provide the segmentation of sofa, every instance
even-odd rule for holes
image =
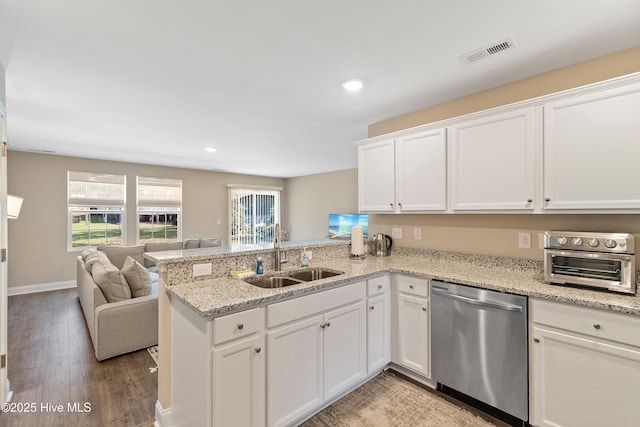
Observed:
[[[85,250],[77,259],[77,292],[93,345],[96,358],[100,361],[126,353],[157,345],[158,341],[158,284],[159,278],[153,262],[144,258],[144,252],[153,252],[184,249],[189,241],[189,248],[218,246],[222,245],[222,239],[191,239],[184,242],[150,243],[134,246],[99,246],[95,249]],[[145,288],[132,288],[133,282],[145,284]],[[201,241],[205,242],[200,246]]]

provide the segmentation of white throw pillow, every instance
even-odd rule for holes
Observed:
[[[117,267],[107,260],[106,262],[103,260],[98,260],[93,263],[91,273],[96,283],[101,290],[108,302],[116,302],[129,299],[131,298],[131,292],[128,283]]]
[[[105,263],[111,263],[106,254],[100,251],[94,250],[87,255],[85,261],[85,267],[87,271],[92,272],[93,264],[99,261]]]
[[[125,277],[130,288],[132,297],[140,297],[149,295],[151,291],[151,286],[152,282],[150,274],[146,268],[130,256],[127,256],[125,260],[124,265],[121,272]]]

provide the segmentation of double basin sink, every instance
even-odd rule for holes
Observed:
[[[268,277],[251,278],[244,281],[250,284],[263,288],[279,288],[327,278],[337,276],[345,273],[340,271],[322,268],[309,268],[303,270],[291,272],[284,274]]]

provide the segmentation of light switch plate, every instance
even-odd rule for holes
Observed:
[[[403,232],[402,228],[398,228],[394,227],[393,229],[392,227],[392,238],[395,239],[402,239],[403,237]]]
[[[520,248],[527,249],[531,248],[531,233],[525,232],[520,232],[518,235],[518,247]]]
[[[204,263],[202,264],[194,264],[193,267],[193,277],[203,276],[212,274],[212,263]]]
[[[421,228],[416,227],[415,229],[414,227],[414,240],[420,240],[422,239],[422,235]]]

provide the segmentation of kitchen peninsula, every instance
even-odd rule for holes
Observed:
[[[548,362],[542,349],[551,337],[554,323],[536,313],[546,313],[548,308],[567,307],[577,323],[602,318],[613,326],[600,329],[596,338],[624,343],[624,349],[640,356],[640,343],[626,335],[607,336],[619,321],[631,330],[640,326],[640,298],[542,283],[542,262],[397,247],[389,257],[368,257],[363,260],[349,260],[348,242],[328,240],[282,243],[290,265],[281,272],[274,272],[273,248],[216,248],[145,254],[159,265],[164,290],[170,296],[171,344],[167,349],[160,342],[161,356],[170,360],[165,377],[172,392],[167,425],[291,425],[308,417],[374,376],[389,365],[433,387],[429,369],[429,280],[433,279],[528,296],[530,304],[530,420],[533,425],[551,425],[544,412],[551,405],[573,407],[574,399],[550,394],[543,383],[539,366]],[[311,268],[321,267],[345,272],[334,277],[273,289],[260,288],[229,276],[229,270],[254,265],[258,255],[264,260],[266,277],[300,270],[298,256],[305,247],[313,253]],[[211,263],[211,275],[193,278],[194,266]],[[632,377],[640,380],[640,357],[633,358]],[[543,309],[535,310],[534,303],[543,303]],[[611,401],[617,410],[621,403]],[[626,411],[636,411],[629,404]]]

